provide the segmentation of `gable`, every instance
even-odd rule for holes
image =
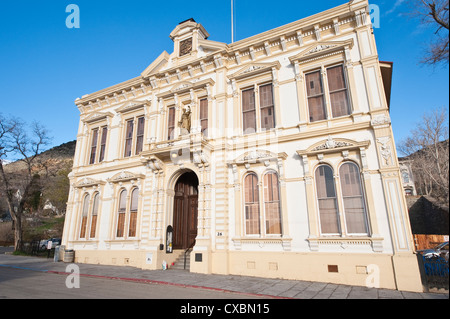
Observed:
[[[165,50],[161,55],[144,70],[141,74],[142,77],[146,77],[157,72],[163,68],[165,66],[166,66],[169,60],[170,56]]]

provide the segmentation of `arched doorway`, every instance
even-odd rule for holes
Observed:
[[[180,176],[175,186],[173,220],[173,249],[186,249],[193,246],[195,243],[195,238],[197,237],[198,211],[198,187],[199,183],[196,173],[189,171]]]

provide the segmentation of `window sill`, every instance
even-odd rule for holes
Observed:
[[[272,236],[268,235],[265,237],[256,236],[254,237],[238,237],[232,238],[234,245],[237,250],[242,250],[242,244],[257,244],[261,248],[262,248],[268,245],[278,245],[282,246],[283,250],[288,251],[291,249],[291,244],[292,238],[284,237],[280,235],[274,235]]]
[[[362,246],[367,245],[371,246],[374,252],[383,252],[383,242],[384,238],[377,236],[372,237],[366,236],[352,236],[350,235],[346,237],[338,236],[330,236],[322,235],[318,237],[311,237],[307,239],[309,243],[311,251],[319,251],[319,247],[329,245],[340,245],[341,249],[345,249],[350,246]]]

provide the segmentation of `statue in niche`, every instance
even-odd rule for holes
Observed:
[[[183,113],[181,117],[181,121],[179,121],[179,125],[181,128],[181,135],[186,135],[190,133],[191,127],[191,110],[189,105],[188,105],[183,109]]]

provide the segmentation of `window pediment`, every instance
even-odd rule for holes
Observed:
[[[114,183],[125,182],[133,180],[137,180],[145,178],[144,177],[144,175],[140,174],[136,174],[126,171],[121,171],[121,172],[106,180],[110,183]]]
[[[161,98],[165,99],[170,97],[174,95],[175,94],[183,94],[188,92],[191,90],[196,90],[200,89],[205,88],[209,85],[209,86],[213,86],[216,82],[212,79],[207,79],[202,81],[194,82],[184,81],[176,84],[168,91],[155,95],[159,98]]]
[[[349,139],[345,139],[339,138],[333,139],[330,135],[327,140],[323,140],[319,142],[314,144],[307,149],[302,151],[296,151],[300,156],[307,155],[312,155],[320,153],[328,153],[337,152],[345,150],[356,149],[364,148],[364,149],[368,148],[370,144],[369,140],[361,142],[357,142]]]
[[[89,115],[83,119],[83,122],[90,124],[92,123],[99,122],[105,120],[110,117],[113,117],[113,114],[109,112],[101,113],[103,112],[96,112]]]
[[[268,161],[277,161],[280,159],[285,159],[287,158],[287,154],[283,152],[284,153],[279,153],[277,154],[269,151],[263,150],[254,150],[256,151],[252,151],[246,152],[228,164],[235,165],[241,165],[254,163],[261,162],[259,163],[264,163]]]
[[[271,72],[274,67],[278,70],[282,67],[281,66],[280,62],[276,61],[277,62],[269,63],[252,63],[247,65],[236,72],[229,76],[227,77],[231,80],[237,80],[255,75],[266,72]]]
[[[74,187],[77,188],[81,188],[97,186],[104,185],[102,184],[106,183],[98,180],[91,179],[93,178],[84,177],[79,181],[75,183]]]
[[[117,109],[116,110],[117,113],[125,113],[130,112],[136,110],[140,108],[143,108],[151,102],[149,101],[129,101],[119,108]]]
[[[334,53],[344,52],[346,49],[350,49],[354,46],[353,38],[345,41],[321,41],[313,45],[309,46],[304,50],[300,53],[288,59],[293,63],[297,61],[301,63],[315,58],[328,55]]]

